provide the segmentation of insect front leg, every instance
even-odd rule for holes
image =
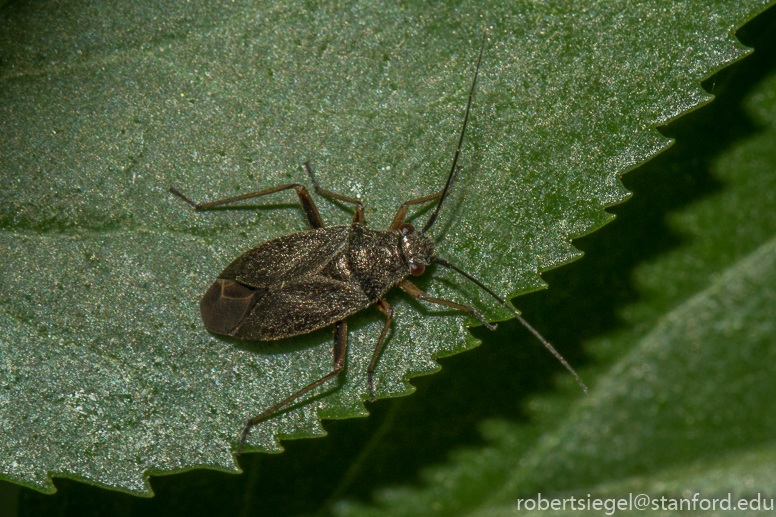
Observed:
[[[383,345],[386,336],[391,324],[393,317],[393,309],[383,298],[377,301],[376,307],[388,317],[375,347],[373,353],[367,372],[368,387],[370,399],[370,403],[375,401],[373,383],[373,376]]]
[[[492,331],[496,329],[496,326],[490,323],[480,314],[471,307],[454,302],[438,298],[428,296],[421,290],[411,282],[405,279],[401,281],[398,285],[409,294],[421,301],[426,301],[437,304],[461,310],[466,312],[476,318],[487,328]]]
[[[408,201],[402,204],[396,214],[390,226],[390,230],[397,230],[403,223],[410,206],[427,202],[441,198],[445,192],[447,187],[434,194]],[[448,182],[450,185],[455,178],[462,167],[458,166]]]
[[[308,161],[304,163],[304,166],[310,179],[313,184],[315,192],[321,196],[328,197],[341,201],[354,204],[356,205],[356,209],[353,222],[360,223],[360,224],[364,222],[364,206],[358,199],[338,194],[320,187],[315,178]]]
[[[254,417],[248,420],[242,432],[237,454],[241,454],[249,433],[252,427],[281,409],[290,404],[300,397],[335,377],[343,370],[347,353],[348,335],[347,324],[345,319],[334,323],[334,333],[333,364],[332,371],[315,381],[309,384],[300,390]]]
[[[171,187],[169,191],[180,198],[188,204],[198,211],[208,210],[220,206],[244,200],[263,196],[290,189],[295,189],[306,217],[309,223],[312,228],[323,228],[324,224],[311,196],[303,185],[294,183],[264,190],[202,204],[196,203],[191,200],[175,188]]]

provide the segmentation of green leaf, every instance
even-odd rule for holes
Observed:
[[[139,494],[150,494],[147,475],[201,466],[236,472],[231,453],[244,419],[328,372],[332,358],[329,330],[282,342],[258,345],[228,342],[203,331],[196,300],[220,270],[239,253],[270,238],[305,229],[304,218],[290,195],[253,209],[195,213],[166,192],[172,184],[199,202],[306,179],[298,164],[310,159],[324,187],[366,201],[369,225],[385,229],[400,202],[439,190],[452,159],[482,29],[492,25],[467,137],[461,177],[433,232],[442,256],[483,279],[499,293],[515,295],[543,287],[539,274],[580,256],[569,240],[598,228],[612,217],[602,210],[628,196],[617,178],[670,144],[653,128],[709,100],[698,81],[746,53],[731,33],[771,2],[754,0],[733,5],[611,2],[591,9],[580,3],[493,5],[485,12],[479,3],[399,5],[289,3],[191,3],[167,9],[70,4],[50,8],[13,4],[3,10],[2,102],[4,174],[0,192],[2,319],[3,472],[6,479],[51,492],[50,475],[68,476]],[[377,395],[387,397],[411,392],[407,378],[437,370],[435,359],[479,344],[467,331],[471,319],[394,294],[387,299],[396,309],[395,323],[377,372]],[[370,309],[352,318],[347,373],[318,391],[325,393],[255,427],[249,442],[255,450],[281,451],[277,438],[323,435],[319,419],[364,415],[365,371],[383,320]],[[435,296],[471,303],[494,321],[510,316],[464,280],[433,269],[419,285]],[[317,202],[327,224],[347,223],[347,210],[323,200]]]

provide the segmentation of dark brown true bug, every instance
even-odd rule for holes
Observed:
[[[584,384],[563,357],[504,300],[472,276],[446,261],[435,256],[435,243],[426,234],[433,225],[459,170],[458,161],[466,129],[486,38],[484,33],[457,148],[445,186],[437,193],[405,202],[400,207],[387,231],[372,230],[364,226],[364,205],[358,200],[323,189],[318,185],[308,162],[304,166],[317,194],[355,205],[355,216],[351,225],[326,227],[309,193],[303,185],[294,183],[204,204],[195,203],[173,187],[170,191],[198,211],[291,189],[295,190],[312,230],[274,239],[248,251],[232,262],[217,278],[202,298],[200,308],[203,321],[210,332],[247,340],[274,340],[303,334],[334,324],[333,368],[331,372],[248,420],[242,432],[237,454],[241,453],[250,429],[259,422],[340,373],[344,367],[347,348],[347,317],[374,304],[386,317],[386,322],[375,346],[368,370],[369,400],[374,401],[373,376],[382,347],[393,318],[393,310],[383,297],[393,286],[398,286],[417,299],[461,310],[475,317],[490,330],[497,328],[470,306],[428,296],[405,277],[422,275],[427,264],[435,263],[455,271],[472,281],[510,311],[570,371],[585,390]],[[410,206],[434,201],[438,202],[422,231],[403,221]]]

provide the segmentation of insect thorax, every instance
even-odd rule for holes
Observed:
[[[348,246],[348,262],[350,273],[370,300],[375,301],[404,278],[410,274],[410,264],[415,263],[428,264],[434,252],[434,242],[418,233],[403,235],[399,230],[387,231],[375,231],[358,224],[352,224]]]

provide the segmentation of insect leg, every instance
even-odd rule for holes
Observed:
[[[242,451],[248,435],[252,427],[269,416],[293,402],[300,397],[338,375],[343,369],[347,353],[348,333],[346,320],[342,319],[334,324],[334,335],[333,364],[332,371],[319,379],[309,384],[297,392],[252,418],[248,420],[242,432],[237,454],[240,455]]]
[[[364,206],[358,199],[338,194],[320,187],[315,178],[308,161],[304,163],[304,166],[310,179],[313,184],[316,193],[322,196],[329,197],[344,202],[351,203],[356,205],[356,209],[354,217],[354,222],[363,223],[364,219]]]
[[[192,201],[179,191],[172,187],[168,190],[173,194],[179,197],[188,204],[198,211],[208,210],[223,205],[244,200],[271,194],[285,190],[291,189],[295,189],[304,212],[307,219],[312,228],[324,228],[324,223],[310,195],[304,186],[300,184],[287,184],[281,186],[260,191],[245,194],[212,202],[199,204]]]
[[[402,204],[396,214],[390,226],[390,230],[396,230],[402,225],[406,216],[409,206],[428,202],[436,199],[440,199],[445,192],[445,188],[432,195],[427,196],[408,201]],[[454,181],[455,177],[462,167],[463,166],[457,166],[451,181]]]
[[[495,330],[496,326],[490,323],[481,315],[472,308],[468,306],[447,300],[427,296],[424,292],[408,280],[403,280],[397,285],[418,300],[425,301],[461,310],[466,312],[479,320],[484,326],[490,330]]]
[[[387,318],[380,336],[374,349],[372,357],[367,372],[368,388],[369,390],[370,402],[375,402],[373,383],[373,376],[383,345],[386,336],[391,324],[393,317],[393,308],[383,299],[379,299],[376,305],[377,308],[387,316]]]

